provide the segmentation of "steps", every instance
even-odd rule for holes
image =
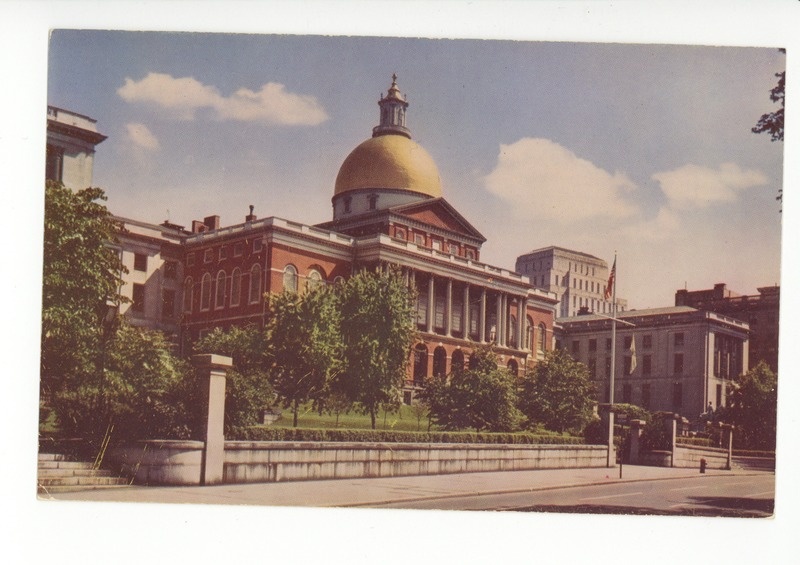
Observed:
[[[104,488],[117,488],[129,485],[129,480],[115,475],[110,471],[93,469],[93,463],[87,462],[72,461],[66,455],[39,453],[38,458],[37,485],[39,494],[45,494],[49,492],[61,492],[73,490],[82,490]]]

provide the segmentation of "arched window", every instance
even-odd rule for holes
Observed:
[[[224,271],[219,271],[216,278],[215,306],[215,309],[220,309],[224,307],[225,303],[226,275]]]
[[[306,286],[307,290],[313,290],[319,288],[323,285],[324,278],[320,271],[315,268],[311,268],[307,277]]]
[[[451,373],[459,373],[463,372],[465,365],[465,361],[464,354],[462,350],[458,349],[453,352],[451,359]]]
[[[428,350],[426,346],[420,343],[414,349],[414,364],[413,381],[415,386],[422,386],[427,375],[428,357]]]
[[[509,315],[508,320],[508,337],[507,344],[511,347],[517,347],[517,318],[513,315]]]
[[[525,348],[533,352],[534,345],[533,326],[533,321],[531,317],[527,315],[526,320],[526,327]]]
[[[249,303],[256,303],[260,301],[261,295],[261,270],[260,265],[254,264],[250,271],[250,280],[248,296]]]
[[[514,359],[510,359],[507,364],[508,371],[514,376],[518,376],[518,364],[516,360]]]
[[[444,377],[446,374],[446,352],[443,346],[439,346],[434,350],[433,363],[433,377]]]
[[[342,285],[344,282],[344,277],[340,276],[336,276],[334,279],[334,285]]]
[[[211,285],[212,281],[210,273],[205,273],[202,278],[201,283],[200,311],[210,310],[211,296]]]
[[[544,352],[546,349],[546,327],[544,323],[540,323],[538,327],[538,331],[537,350],[539,352]]]
[[[237,306],[240,304],[241,294],[241,272],[238,267],[233,270],[231,278],[230,299],[230,306]]]
[[[292,265],[290,264],[285,267],[283,274],[283,290],[289,292],[296,293],[298,289],[298,274],[297,269]]]
[[[193,285],[193,280],[191,277],[187,277],[184,282],[183,295],[183,311],[186,313],[192,313],[194,292]]]

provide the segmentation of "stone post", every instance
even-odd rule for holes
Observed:
[[[223,483],[224,455],[224,418],[226,375],[227,371],[232,365],[232,358],[214,354],[201,354],[193,356],[193,362],[198,370],[199,384],[202,388],[206,411],[206,420],[203,432],[204,447],[201,468],[200,485]]]
[[[731,470],[732,460],[733,429],[733,427],[731,424],[719,423],[722,435],[723,446],[727,448],[727,457],[725,470]]]
[[[630,422],[631,426],[630,433],[630,464],[640,464],[640,442],[645,422],[642,420],[635,419]]]
[[[672,416],[665,419],[666,432],[670,435],[670,448],[671,452],[670,463],[670,467],[674,467],[677,443],[676,439],[677,433],[677,420],[681,417],[677,414],[672,414]]]

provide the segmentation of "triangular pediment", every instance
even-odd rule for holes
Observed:
[[[392,215],[405,217],[415,223],[425,224],[470,238],[485,242],[486,238],[473,226],[451,205],[442,197],[394,207],[389,210]]]

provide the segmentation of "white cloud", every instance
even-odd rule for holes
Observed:
[[[653,173],[652,178],[660,184],[662,190],[667,197],[672,208],[679,209],[704,208],[714,203],[736,201],[739,193],[750,188],[767,184],[768,180],[762,172],[752,169],[743,169],[734,163],[723,163],[717,170],[706,167],[690,164],[671,171]]]
[[[272,124],[287,125],[316,125],[328,119],[325,110],[313,96],[296,94],[286,91],[285,85],[272,82],[263,85],[258,92],[243,87],[230,96],[225,97],[215,87],[206,85],[191,77],[176,78],[163,73],[149,73],[145,78],[137,82],[129,78],[125,78],[125,84],[116,91],[127,102],[138,102],[151,103],[173,112],[178,119],[194,119],[196,111],[204,108],[213,110],[217,119],[240,121],[258,121]]]
[[[487,189],[512,205],[518,214],[530,217],[554,219],[564,223],[600,216],[616,218],[632,216],[637,210],[626,195],[637,188],[625,174],[617,172],[612,174],[577,156],[573,152],[550,140],[538,138],[524,138],[510,145],[501,145],[496,167],[484,178]]]
[[[138,147],[153,151],[159,149],[160,145],[159,141],[145,125],[140,123],[126,123],[126,128],[128,139]]]

